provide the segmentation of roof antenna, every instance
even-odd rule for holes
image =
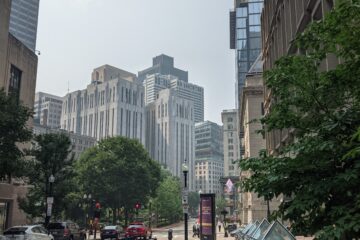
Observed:
[[[69,79],[68,81],[68,95],[69,93]]]

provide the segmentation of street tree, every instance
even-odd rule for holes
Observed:
[[[273,197],[283,195],[284,200],[275,215],[291,222],[294,232],[305,234],[316,234],[318,239],[354,239],[360,237],[360,157],[359,153],[360,97],[360,0],[343,0],[321,21],[314,22],[293,42],[305,55],[294,55],[283,57],[277,61],[274,68],[264,74],[266,86],[272,94],[273,102],[270,113],[261,119],[266,131],[281,131],[289,128],[294,141],[281,147],[276,155],[268,155],[266,151],[262,151],[259,157],[242,160],[240,166],[242,170],[251,170],[252,176],[243,183],[246,190],[257,192],[260,197]],[[330,70],[325,71],[320,68],[325,62],[326,57],[337,57],[340,64]]]
[[[64,209],[66,209],[69,202],[65,201],[65,196],[75,189],[77,188],[73,176],[73,170],[72,166],[74,158],[71,152],[72,145],[68,135],[61,133],[57,134],[53,133],[34,136],[33,147],[28,153],[33,158],[25,163],[26,169],[24,173],[28,180],[30,187],[26,197],[18,199],[20,208],[32,218],[46,215],[45,214],[46,198],[51,194],[54,198],[52,214],[55,217],[60,217]],[[49,178],[52,174],[55,178],[55,180],[52,184],[52,194],[50,191],[50,187]]]
[[[162,176],[163,174],[163,179],[160,184],[156,192],[156,197],[153,202],[155,207],[156,215],[156,219],[166,219],[168,224],[177,222],[181,219],[182,215],[181,189],[181,184],[179,179],[165,172],[167,170],[164,170]]]
[[[94,198],[101,203],[104,207],[111,208],[114,215],[114,221],[116,217],[115,214],[124,208],[125,213],[125,220],[127,225],[129,213],[134,212],[134,207],[136,203],[141,203],[144,205],[149,197],[154,196],[160,180],[160,167],[158,163],[151,159],[146,151],[138,140],[130,139],[123,137],[114,137],[100,141],[97,146],[90,148],[82,154],[80,158],[76,163],[76,171],[78,175],[78,180],[81,187],[84,192],[91,193]]]
[[[200,194],[197,192],[189,192],[188,196],[189,210],[190,215],[195,216],[196,213],[198,212],[200,200]]]
[[[19,102],[17,96],[12,94],[8,95],[2,90],[0,90],[0,179],[6,179],[10,182],[12,177],[21,176],[22,174],[21,162],[23,161],[24,153],[20,146],[21,143],[25,143],[31,140],[32,133],[27,124],[28,121],[32,115],[32,111],[28,108],[20,103]]]

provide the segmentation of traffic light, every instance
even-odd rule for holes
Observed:
[[[141,204],[140,203],[136,203],[135,205],[135,209],[137,209],[137,210],[141,208]]]

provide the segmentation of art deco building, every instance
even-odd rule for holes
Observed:
[[[194,160],[195,156],[194,129],[194,109],[193,102],[180,97],[177,92],[172,89],[165,89],[158,92],[156,101],[154,101],[146,106],[146,147],[151,157],[159,162],[162,166],[170,171],[173,176],[177,176],[181,179],[183,174],[181,166],[185,161],[189,167],[188,182],[190,191],[194,190]]]
[[[264,65],[264,71],[268,70],[273,68],[276,60],[283,56],[290,54],[300,54],[299,50],[295,48],[295,46],[291,44],[292,40],[299,34],[313,21],[321,20],[325,14],[333,8],[334,4],[333,0],[286,0],[268,1],[270,0],[264,2],[264,10],[261,17],[262,25],[262,40],[263,50],[262,50]],[[292,130],[285,129],[271,132],[266,134],[266,147],[270,154],[277,154],[277,150],[284,144],[292,140]],[[320,67],[322,69],[332,69],[339,63],[337,58],[332,55],[328,55],[328,57]],[[271,91],[265,88],[265,100],[264,102],[265,114],[271,111],[272,99]]]
[[[99,140],[113,136],[124,136],[129,138],[138,139],[141,143],[145,144],[144,133],[145,120],[144,113],[144,89],[141,82],[138,81],[136,75],[131,73],[108,65],[104,65],[95,69],[92,74],[92,82],[88,85],[86,89],[73,92],[68,94],[63,98],[63,102],[61,122],[61,128],[74,133],[93,137]]]
[[[222,186],[219,179],[223,176],[224,172],[223,168],[224,164],[223,159],[223,134],[222,127],[215,123],[208,121],[203,122],[195,124],[195,188],[196,192],[209,193],[216,193],[218,194],[222,192]]]
[[[62,108],[62,102],[63,104],[62,97],[61,97],[46,93],[41,92],[37,92],[35,95],[34,112],[34,122],[43,126],[46,126],[50,128],[60,128],[60,123]]]

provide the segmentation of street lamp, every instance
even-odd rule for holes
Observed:
[[[188,166],[185,159],[184,163],[182,165],[182,170],[184,177],[184,198],[187,198],[187,180]],[[184,203],[184,208],[183,207],[184,217],[184,222],[185,240],[188,240],[188,215],[186,207],[188,207],[185,204],[187,204],[187,200],[186,203]]]
[[[89,206],[88,201],[89,203],[92,197],[92,195],[90,193],[88,194],[85,193],[83,196],[83,197],[85,204],[85,228],[87,228],[88,218],[89,211],[88,208],[88,204]]]
[[[47,205],[45,221],[45,226],[47,227],[50,221],[52,209],[53,199],[52,186],[55,181],[55,178],[52,173],[48,179],[49,185],[49,190],[47,194],[48,194],[47,199]]]

